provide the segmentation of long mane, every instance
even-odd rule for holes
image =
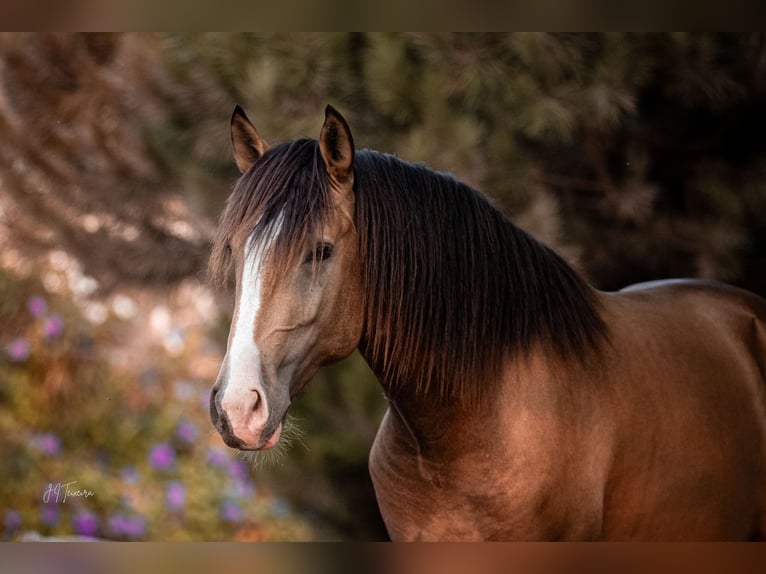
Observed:
[[[362,152],[355,161],[357,196],[357,222],[364,281],[367,295],[363,348],[374,369],[395,389],[411,385],[423,393],[436,389],[441,397],[477,397],[484,381],[498,380],[509,357],[529,351],[537,343],[564,357],[583,356],[605,336],[606,328],[596,308],[592,289],[560,256],[511,223],[485,196],[450,176],[376,152]]]
[[[360,350],[393,396],[406,387],[420,393],[436,392],[441,397],[473,399],[483,394],[485,381],[498,380],[508,358],[541,345],[564,358],[582,358],[606,336],[606,327],[599,314],[591,287],[559,255],[514,225],[479,192],[449,176],[372,150],[357,150],[354,162],[357,226],[366,315]],[[286,261],[295,262],[307,233],[326,219],[329,204],[327,178],[316,140],[298,140],[270,150],[255,167],[238,182],[224,212],[211,259],[211,272],[220,278],[229,264],[225,249],[235,232],[268,231],[280,215],[283,219],[274,247]]]

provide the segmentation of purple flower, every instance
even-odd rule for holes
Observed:
[[[21,527],[22,523],[22,517],[20,512],[12,509],[5,510],[4,519],[4,527],[5,531],[11,533],[15,531]]]
[[[108,523],[110,532],[115,536],[136,539],[144,537],[146,532],[146,522],[144,518],[139,516],[127,516],[120,513],[111,516]]]
[[[248,478],[248,468],[246,464],[242,461],[237,459],[230,459],[227,466],[227,470],[230,477],[240,481]]]
[[[56,456],[60,454],[62,446],[60,437],[52,433],[41,433],[33,436],[33,445],[38,451],[51,456]]]
[[[197,426],[190,422],[182,419],[177,426],[176,431],[176,436],[183,442],[189,444],[194,443],[200,433]]]
[[[60,517],[60,513],[58,508],[54,505],[48,504],[44,504],[41,508],[41,519],[42,523],[50,527],[54,526],[59,523]]]
[[[154,445],[151,449],[149,455],[149,464],[156,470],[169,470],[175,465],[175,452],[173,448],[169,443],[163,442]]]
[[[227,466],[227,474],[233,479],[227,487],[227,495],[234,497],[252,497],[255,493],[255,486],[250,479],[247,465],[243,461],[235,459],[229,459]]]
[[[98,517],[93,513],[89,511],[81,511],[73,515],[72,520],[72,524],[74,531],[77,535],[88,537],[95,537],[98,532],[99,527],[98,522]]]
[[[110,517],[108,521],[108,528],[110,533],[116,536],[122,536],[125,534],[127,517],[122,514],[117,514]]]
[[[169,509],[174,512],[181,511],[185,504],[186,494],[186,490],[183,484],[177,481],[172,481],[167,484],[166,491],[166,504]]]
[[[210,447],[207,452],[207,460],[209,464],[216,468],[223,468],[227,467],[229,459],[225,452],[221,448]]]
[[[232,500],[222,500],[220,511],[220,516],[224,521],[236,523],[244,521],[244,511],[238,503]]]
[[[125,483],[129,485],[135,485],[139,482],[140,478],[140,473],[135,467],[131,466],[127,466],[122,469],[120,474],[121,480]]]
[[[28,342],[22,338],[16,338],[6,345],[6,352],[8,356],[12,361],[17,362],[25,361],[28,358],[30,350]]]
[[[42,317],[47,311],[47,301],[43,297],[39,296],[31,296],[27,301],[27,308],[31,314],[35,317]]]
[[[147,524],[145,519],[139,516],[135,516],[128,519],[126,534],[131,538],[135,539],[144,537],[146,533]]]
[[[44,320],[43,331],[45,338],[50,340],[58,337],[63,331],[63,320],[61,316],[57,314],[54,314]]]

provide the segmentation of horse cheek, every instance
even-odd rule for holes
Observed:
[[[362,297],[361,288],[353,281],[345,281],[345,289],[341,288],[336,291],[336,300],[330,317],[326,318],[329,324],[334,326],[328,335],[328,357],[327,362],[334,362],[348,357],[357,347],[361,338],[362,330],[362,318],[361,303]]]

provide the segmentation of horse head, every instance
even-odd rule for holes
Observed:
[[[227,445],[244,450],[269,449],[278,442],[289,405],[322,365],[347,357],[360,342],[363,320],[362,294],[355,210],[354,177],[354,143],[347,123],[336,110],[328,105],[318,143],[308,139],[269,148],[239,106],[232,115],[231,135],[234,158],[242,175],[225,209],[211,261],[234,269],[236,280],[235,306],[225,355],[210,400],[210,416]]]

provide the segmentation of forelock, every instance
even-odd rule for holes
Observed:
[[[313,230],[323,225],[329,210],[329,193],[328,178],[316,140],[302,139],[278,145],[272,148],[247,172],[237,180],[221,217],[211,255],[209,267],[211,278],[220,284],[225,281],[231,266],[230,246],[234,243],[242,243],[247,236],[259,244],[278,229],[273,245],[275,256],[281,260],[285,269],[290,266],[300,257],[307,237]]]

